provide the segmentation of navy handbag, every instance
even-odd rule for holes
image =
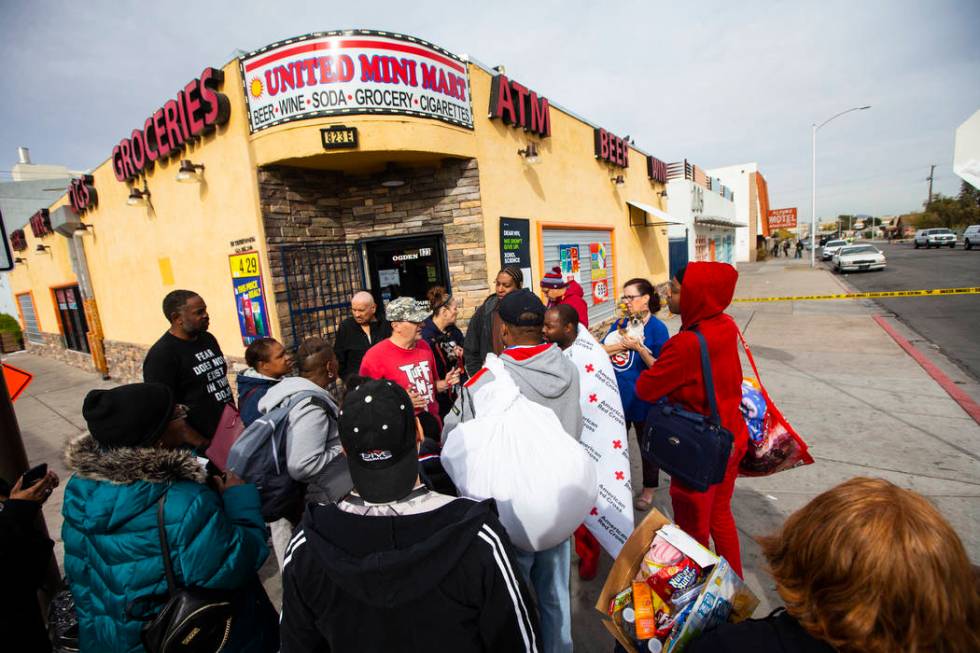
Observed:
[[[724,479],[733,443],[733,435],[722,427],[718,411],[706,341],[701,333],[693,330],[699,341],[703,379],[710,409],[710,416],[687,410],[669,402],[665,398],[654,404],[647,415],[641,448],[642,456],[656,464],[668,474],[696,491],[704,492],[712,485],[720,482]]]

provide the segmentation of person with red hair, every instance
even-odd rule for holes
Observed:
[[[825,492],[791,515],[777,534],[759,540],[785,607],[766,618],[718,626],[691,643],[688,653],[765,653],[769,652],[838,653],[964,653],[980,651],[980,600],[977,578],[959,536],[928,499],[881,479],[859,478],[849,480]]]
[[[738,329],[733,319],[724,313],[734,294],[738,273],[730,264],[715,262],[695,262],[678,271],[671,282],[668,297],[670,312],[681,315],[681,330],[664,344],[654,364],[641,373],[636,382],[636,398],[653,403],[664,397],[690,411],[708,415],[710,411],[702,373],[699,341],[693,330],[699,331],[706,339],[721,425],[733,435],[732,450],[723,482],[710,486],[706,492],[696,491],[675,478],[671,481],[670,493],[675,523],[706,547],[713,540],[717,554],[724,557],[736,573],[742,575],[739,539],[730,504],[740,461],[747,449],[748,433],[745,421],[740,411],[742,372],[738,349]]]

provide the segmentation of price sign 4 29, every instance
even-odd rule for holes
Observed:
[[[242,254],[230,256],[230,263],[231,273],[233,278],[250,277],[259,275],[259,260],[257,251]]]

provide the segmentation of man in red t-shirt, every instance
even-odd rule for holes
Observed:
[[[458,368],[449,373],[444,380],[438,380],[434,356],[429,346],[421,337],[422,324],[430,313],[426,308],[420,307],[412,297],[398,297],[386,306],[386,316],[391,325],[392,337],[379,342],[367,351],[361,364],[360,375],[372,378],[390,380],[405,388],[412,399],[416,414],[422,424],[425,435],[439,442],[441,429],[436,393],[447,391],[459,382],[460,372]]]

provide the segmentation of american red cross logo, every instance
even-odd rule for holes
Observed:
[[[624,480],[624,472],[620,471],[615,471],[615,476],[616,480]]]
[[[595,366],[590,363],[585,366],[585,368],[586,372],[590,373],[594,372],[594,367]]]
[[[596,507],[593,507],[591,511],[590,512],[591,515],[594,516],[598,515],[598,511]]]
[[[622,444],[621,440],[615,440],[612,442],[614,450],[615,449],[620,449],[622,448]]]
[[[589,402],[592,403],[596,403],[597,401],[597,395],[594,393],[589,395]]]

